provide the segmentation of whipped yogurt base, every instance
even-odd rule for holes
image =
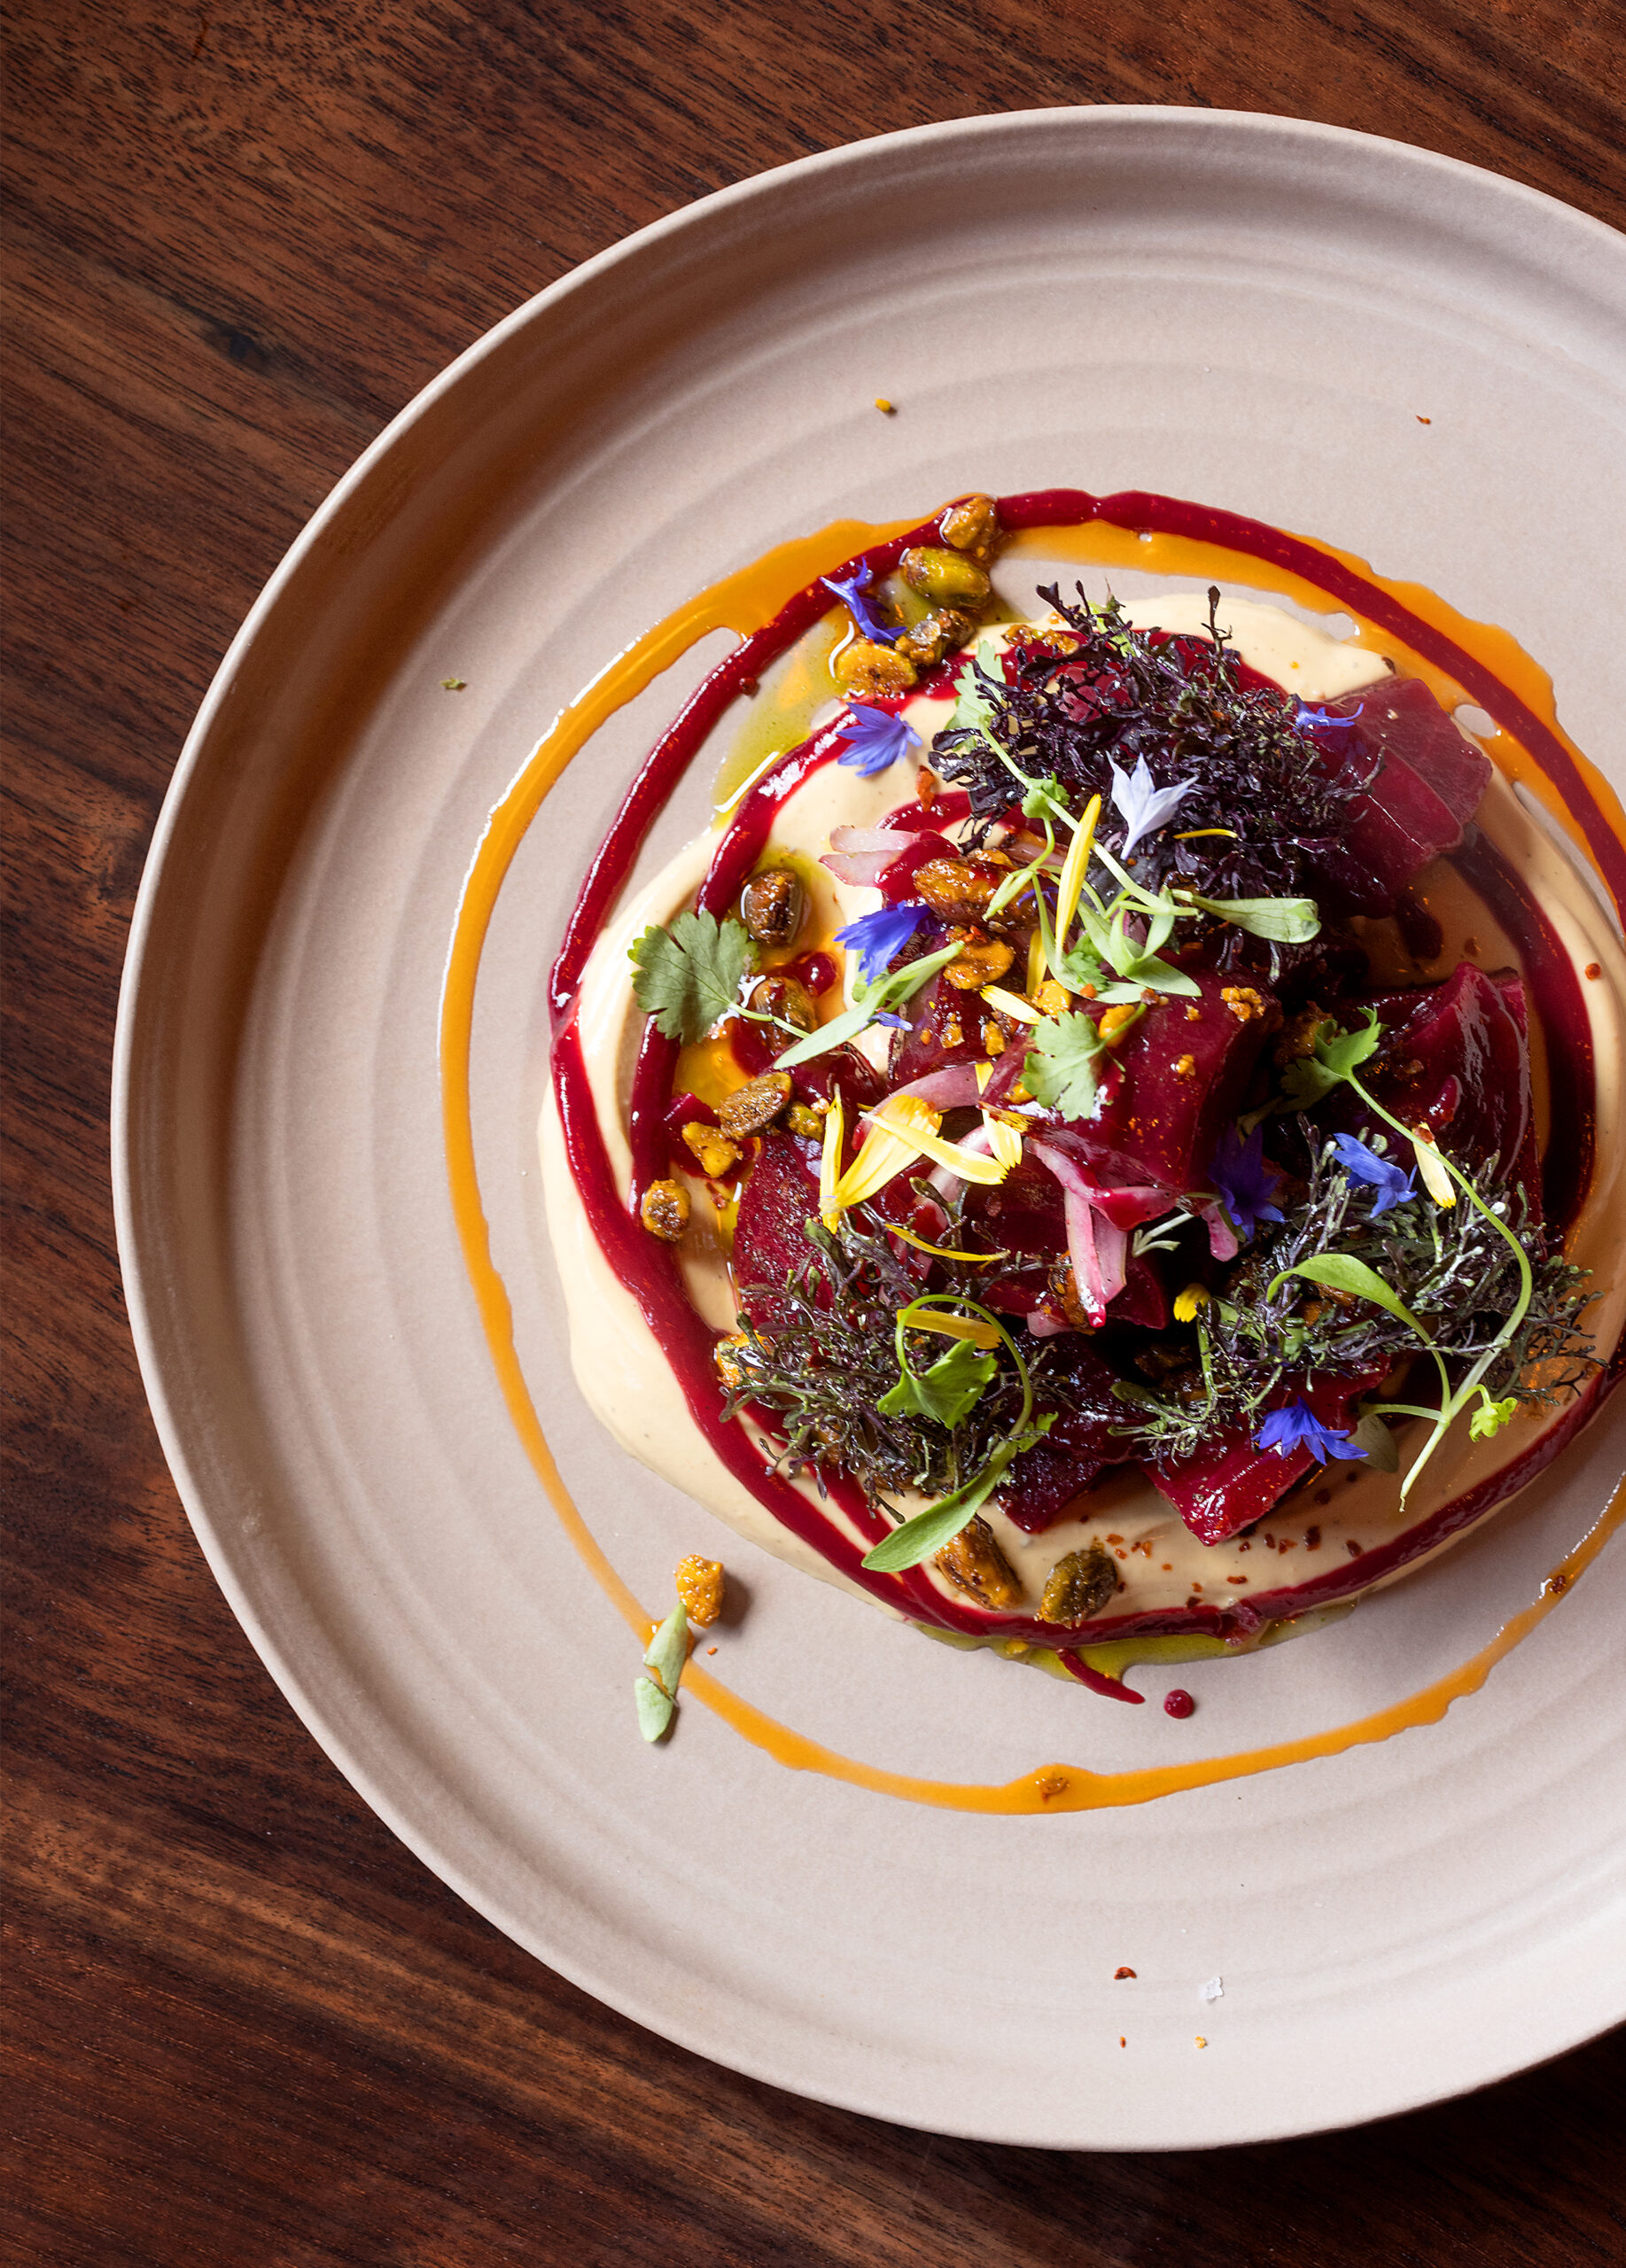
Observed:
[[[1528,1404],[1493,1441],[1470,1444],[1463,1420],[1400,1514],[1396,1480],[1365,1464],[1329,1464],[1248,1534],[1218,1545],[1202,1544],[1138,1468],[1109,1473],[1072,1515],[1031,1536],[991,1504],[983,1512],[1034,1610],[1051,1565],[1097,1540],[1118,1558],[1124,1588],[1095,1622],[1197,1605],[1223,1609],[1321,1576],[1423,1523],[1443,1504],[1521,1458],[1565,1412]],[[575,1188],[550,1088],[541,1118],[540,1142],[547,1215],[565,1299],[575,1378],[594,1414],[632,1455],[775,1557],[882,1605],[779,1523],[721,1462],[693,1419],[657,1338],[603,1254]],[[1477,821],[1539,904],[1577,971],[1597,965],[1600,977],[1582,983],[1598,1069],[1594,1179],[1568,1241],[1570,1259],[1592,1270],[1599,1297],[1583,1319],[1602,1353],[1613,1348],[1626,1317],[1626,1278],[1618,1263],[1626,1191],[1621,1076],[1626,1032],[1626,959],[1608,915],[1571,859],[1499,773],[1493,778]],[[601,1132],[617,1180],[631,1186],[626,1110],[644,1018],[634,997],[628,947],[650,923],[665,923],[694,898],[720,839],[711,828],[676,854],[607,924],[585,969],[576,1013]],[[784,800],[774,819],[771,851],[791,854],[811,889],[805,934],[824,937],[880,904],[878,890],[839,884],[817,862],[836,825],[871,826],[910,796],[919,764],[904,759],[873,780],[828,764]],[[1382,657],[1270,604],[1226,598],[1223,612],[1232,644],[1247,664],[1306,702],[1334,699],[1389,673]],[[1519,965],[1519,955],[1490,906],[1442,859],[1413,884],[1444,932],[1442,953],[1426,966],[1396,958],[1388,925],[1358,925],[1373,954],[1373,981],[1424,982],[1443,978],[1465,956],[1488,970]],[[735,1304],[724,1248],[699,1194],[680,1256],[692,1303],[719,1333],[735,1327]],[[1205,635],[1207,598],[1187,591],[1124,602],[1135,626]],[[916,697],[902,711],[928,752],[953,701]],[[1531,1051],[1539,1139],[1565,1138],[1550,1125],[1538,1027]],[[794,1484],[841,1526],[840,1508],[805,1476]],[[858,1044],[883,1065],[889,1034],[876,1029]],[[961,1610],[968,1602],[935,1568],[923,1570]],[[1382,1580],[1410,1573],[1447,1544],[1440,1544]],[[905,1491],[895,1501],[902,1517],[923,1504]],[[769,1462],[774,1444],[746,1425]]]

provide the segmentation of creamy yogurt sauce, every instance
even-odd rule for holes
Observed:
[[[1095,1621],[1202,1606],[1235,1612],[1275,1596],[1262,1615],[1293,1612],[1280,1594],[1368,1555],[1523,1458],[1565,1412],[1529,1404],[1495,1440],[1473,1445],[1462,1423],[1400,1514],[1396,1480],[1364,1464],[1327,1465],[1249,1533],[1217,1546],[1202,1544],[1137,1468],[1109,1474],[1069,1517],[1031,1536],[990,1504],[983,1512],[1028,1597],[1017,1612],[1033,1613],[1048,1570],[1066,1554],[1099,1540],[1120,1562],[1121,1592]],[[722,1462],[695,1421],[656,1335],[604,1257],[575,1186],[550,1089],[539,1130],[547,1211],[566,1301],[574,1372],[586,1401],[611,1433],[641,1461],[780,1558],[882,1605],[783,1526]],[[1593,1270],[1599,1298],[1583,1320],[1604,1355],[1616,1344],[1626,1307],[1615,1253],[1626,1200],[1622,1094],[1626,959],[1608,916],[1568,858],[1498,775],[1477,821],[1541,908],[1578,973],[1598,1069],[1594,1177],[1567,1243],[1571,1261]],[[712,829],[686,847],[605,926],[585,971],[576,1013],[600,1130],[618,1186],[631,1187],[626,1104],[644,1018],[634,997],[628,946],[651,923],[664,924],[693,898],[718,844]],[[904,759],[873,780],[831,764],[815,771],[780,804],[770,844],[774,857],[790,856],[809,888],[802,944],[823,939],[880,903],[879,891],[837,883],[817,862],[836,825],[871,826],[912,795],[918,765]],[[1274,606],[1227,597],[1221,616],[1247,664],[1306,702],[1326,701],[1383,677],[1384,659]],[[1437,982],[1465,958],[1490,971],[1521,960],[1493,907],[1443,858],[1419,875],[1414,890],[1443,930],[1442,951],[1427,964],[1410,959],[1389,923],[1363,925],[1376,981]],[[698,1313],[720,1333],[736,1321],[725,1232],[696,1184],[693,1220],[681,1254],[687,1291]],[[1205,634],[1207,599],[1186,591],[1124,603],[1135,626]],[[1539,1025],[1531,1024],[1538,1138],[1565,1140],[1552,1121]],[[902,711],[928,751],[953,703],[917,696]],[[795,1485],[863,1550],[868,1542],[810,1479]],[[924,1570],[936,1588],[963,1612],[967,1602],[935,1568]],[[860,1044],[882,1065],[889,1035],[873,1030]],[[774,1445],[747,1426],[766,1464]],[[902,1516],[922,1508],[905,1493],[895,1501]],[[843,1002],[834,990],[822,1006],[827,1019]],[[1380,1580],[1412,1571],[1430,1552]]]

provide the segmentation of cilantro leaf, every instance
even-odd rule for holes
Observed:
[[[961,1340],[922,1374],[903,1367],[898,1385],[875,1403],[878,1411],[888,1416],[904,1416],[914,1410],[951,1429],[959,1425],[978,1401],[997,1372],[997,1356]]]
[[[730,915],[720,922],[710,912],[684,911],[664,928],[656,925],[644,931],[628,951],[636,971],[633,988],[640,1006],[653,1017],[663,1037],[688,1044],[700,1040],[736,1003],[741,981],[754,964],[754,947],[742,923]]]
[[[1021,1080],[1039,1102],[1070,1119],[1087,1119],[1094,1115],[1099,1099],[1098,1065],[1108,1052],[1095,1021],[1080,1012],[1045,1020],[1033,1029],[1034,1049],[1027,1055]]]
[[[1352,1074],[1380,1045],[1382,1029],[1375,1011],[1368,1010],[1365,1028],[1345,1035],[1328,1021],[1318,1031],[1314,1055],[1290,1062],[1283,1075],[1283,1091],[1290,1107],[1301,1111],[1311,1109]]]

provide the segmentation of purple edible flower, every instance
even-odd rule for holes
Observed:
[[[1309,703],[1299,701],[1296,723],[1302,725],[1308,724],[1326,729],[1351,729],[1359,721],[1358,714],[1335,715],[1328,710],[1318,708]]]
[[[822,584],[845,603],[863,637],[874,642],[891,646],[900,633],[901,625],[890,626],[882,623],[865,594],[872,586],[872,571],[867,563],[860,563],[854,574],[846,578],[827,576],[820,579]]]
[[[921,746],[921,735],[899,715],[867,704],[849,703],[846,719],[837,728],[849,745],[837,759],[838,765],[852,769],[866,778],[876,776],[912,749]]]
[[[1334,1137],[1334,1146],[1338,1164],[1351,1179],[1374,1187],[1379,1193],[1372,1207],[1371,1217],[1375,1218],[1396,1203],[1410,1201],[1416,1197],[1414,1177],[1351,1135],[1341,1132]]]
[[[1122,852],[1126,857],[1146,835],[1158,831],[1173,814],[1181,799],[1196,782],[1190,779],[1162,790],[1155,787],[1145,757],[1140,756],[1132,773],[1124,773],[1109,760],[1112,781],[1111,800],[1126,822],[1127,830]]]
[[[1259,1221],[1282,1222],[1284,1216],[1270,1200],[1281,1173],[1263,1158],[1263,1127],[1256,1126],[1245,1139],[1233,1124],[1222,1138],[1209,1168],[1210,1179],[1220,1195],[1232,1224],[1240,1235],[1249,1235]]]
[[[1329,1456],[1346,1460],[1365,1458],[1368,1453],[1354,1445],[1349,1432],[1331,1429],[1319,1421],[1301,1396],[1286,1407],[1268,1414],[1254,1441],[1256,1448],[1287,1456],[1301,1447],[1309,1449],[1322,1464]]]
[[[929,916],[924,905],[883,906],[860,918],[836,935],[836,942],[860,955],[860,974],[864,983],[875,983],[885,972],[889,963]]]

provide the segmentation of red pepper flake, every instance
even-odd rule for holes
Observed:
[[[707,1648],[708,1655],[715,1655],[718,1651],[717,1645],[713,1644]]]
[[[1120,2048],[1125,2048],[1127,2044],[1125,2036],[1119,2036],[1119,2042]]]
[[[759,680],[754,677],[748,677],[741,681],[741,693],[748,697],[754,697],[760,690]]]
[[[1235,1585],[1245,1585],[1249,1578],[1245,1574],[1233,1574],[1226,1578],[1227,1584]]]
[[[1126,1560],[1127,1557],[1126,1550],[1120,1548],[1116,1552],[1115,1556],[1121,1561]]]
[[[1307,1527],[1304,1541],[1304,1548],[1309,1551],[1319,1550],[1322,1540],[1321,1532],[1319,1526],[1312,1525]]]
[[[1432,424],[1432,418],[1414,413],[1417,422],[1420,424],[1427,426]]]
[[[1584,968],[1583,974],[1588,980],[1596,981],[1602,976],[1601,965],[1594,961],[1587,964]]]
[[[1549,1576],[1544,1587],[1544,1590],[1552,1596],[1560,1596],[1568,1588],[1570,1577],[1560,1568]]]
[[[1171,1563],[1161,1563],[1161,1572],[1172,1572]]]
[[[1353,1540],[1347,1540],[1345,1548],[1348,1553],[1352,1558],[1362,1556],[1363,1548],[1360,1543]]]
[[[1132,1979],[1137,1978],[1137,1973],[1132,1967],[1121,1966],[1115,1972],[1114,1982],[1128,1978]]]
[[[1329,1488],[1324,1487],[1315,1491],[1313,1501],[1317,1505],[1324,1507],[1332,1502],[1332,1493]]]
[[[1238,1543],[1237,1548],[1238,1551],[1243,1553],[1249,1552],[1251,1549],[1251,1541],[1244,1540]]]
[[[1110,1545],[1119,1545],[1124,1542],[1124,1537],[1120,1534],[1109,1533],[1104,1540]]]

